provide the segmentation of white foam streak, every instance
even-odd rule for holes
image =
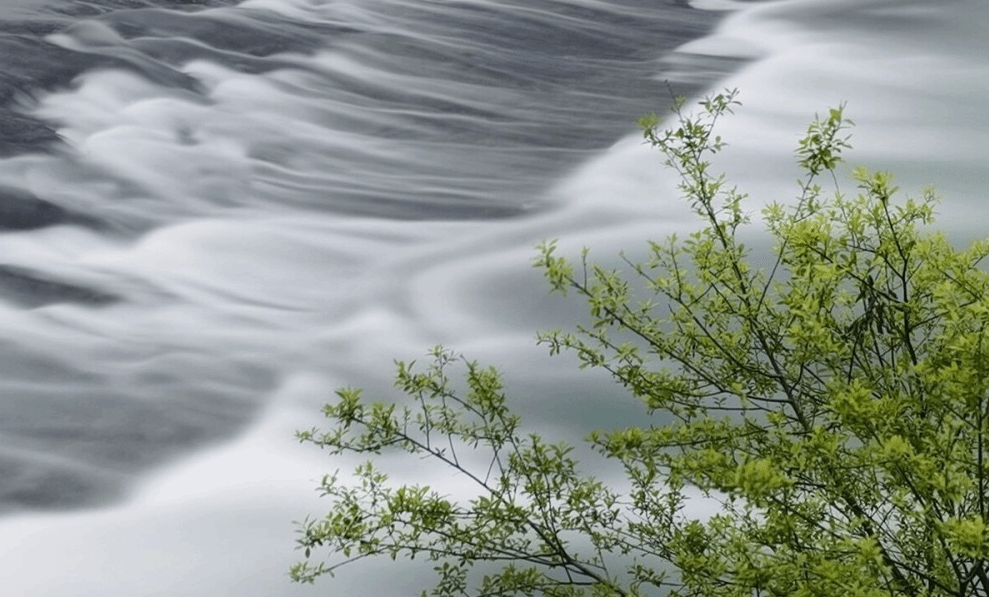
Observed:
[[[691,7],[699,10],[720,11],[729,11],[740,10],[746,6],[744,3],[731,0],[689,0],[688,3]]]

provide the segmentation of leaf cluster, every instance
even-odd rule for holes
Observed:
[[[332,500],[329,514],[300,524],[306,559],[291,571],[296,580],[309,581],[355,559],[382,554],[395,558],[424,555],[435,563],[437,597],[493,595],[856,596],[989,596],[986,436],[989,431],[989,278],[978,266],[989,252],[987,241],[959,251],[931,227],[936,199],[929,189],[916,199],[898,200],[892,174],[854,169],[855,193],[842,193],[836,172],[849,145],[843,105],[814,120],[795,151],[803,173],[795,203],[765,206],[761,216],[773,245],[771,261],[759,267],[739,236],[751,219],[743,209],[745,196],[712,170],[712,157],[725,146],[714,125],[739,104],[734,91],[706,99],[696,115],[674,104],[675,125],[667,130],[655,115],[642,119],[644,137],[680,175],[680,191],[702,224],[696,233],[649,243],[647,259],[624,258],[623,271],[591,263],[587,249],[576,263],[560,255],[554,242],[543,243],[536,260],[553,290],[585,299],[591,322],[538,335],[551,352],[572,351],[584,367],[605,369],[663,423],[593,433],[589,442],[625,473],[628,490],[613,489],[580,470],[568,444],[547,445],[538,434],[526,434],[508,406],[499,374],[438,347],[424,372],[400,362],[396,383],[407,397],[406,406],[366,401],[358,390],[342,390],[326,410],[331,430],[301,432],[299,438],[336,452],[377,453],[390,448],[440,462],[471,483],[478,497],[458,502],[421,486],[392,486],[370,461],[358,468],[356,485],[327,477],[321,489]],[[708,516],[690,515],[684,507],[689,494],[699,491],[719,506]],[[344,557],[335,563],[309,563],[316,546]],[[464,372],[451,381],[451,366]]]

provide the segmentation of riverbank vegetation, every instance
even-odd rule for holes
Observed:
[[[936,201],[931,191],[904,200],[889,173],[851,169],[855,191],[843,189],[842,153],[850,147],[842,105],[813,120],[795,153],[803,174],[793,203],[769,205],[754,219],[744,195],[715,172],[712,159],[724,146],[715,125],[738,105],[735,92],[727,91],[702,101],[695,114],[678,101],[670,129],[658,116],[643,118],[644,137],[680,175],[680,190],[699,220],[696,233],[650,242],[646,260],[626,259],[621,271],[597,266],[586,250],[576,261],[561,256],[554,242],[541,245],[536,261],[553,291],[587,301],[589,323],[538,335],[551,353],[572,352],[585,367],[607,370],[651,414],[646,425],[597,432],[585,439],[627,479],[623,487],[609,486],[581,468],[571,445],[550,443],[526,429],[503,392],[500,373],[439,347],[428,364],[399,363],[396,381],[402,400],[371,401],[357,389],[344,389],[324,408],[328,426],[299,432],[299,438],[331,452],[368,455],[349,482],[330,474],[321,484],[329,512],[298,523],[304,560],[291,569],[292,579],[306,583],[364,557],[420,558],[437,574],[429,594],[437,597],[514,595],[577,596],[969,596],[989,594],[989,453],[989,277],[978,266],[989,252],[986,241],[959,251],[932,226]],[[473,487],[477,497],[459,501],[425,486],[392,484],[374,461],[386,452],[405,453],[410,467],[431,459]],[[770,263],[758,266],[739,236],[759,219],[774,245]],[[684,506],[699,492],[712,507],[703,514]]]

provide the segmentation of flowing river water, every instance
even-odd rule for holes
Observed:
[[[532,334],[579,318],[582,306],[548,295],[539,273],[529,268],[536,242],[557,237],[567,252],[588,244],[603,258],[693,225],[669,175],[634,130],[637,116],[667,106],[671,92],[692,95],[737,86],[743,104],[720,131],[732,146],[718,163],[759,204],[794,195],[794,144],[813,114],[845,101],[856,126],[851,162],[896,171],[905,191],[933,184],[944,198],[939,223],[960,241],[989,233],[983,199],[989,130],[989,8],[982,0],[781,0],[764,2],[627,0],[249,0],[242,2],[0,0],[0,511],[0,585],[10,595],[279,597],[314,593],[289,583],[285,574],[294,557],[292,520],[321,509],[312,487],[323,473],[354,465],[295,444],[292,431],[318,423],[318,408],[339,385],[364,385],[369,393],[389,392],[393,358],[416,358],[438,342],[505,369],[512,395],[534,429],[561,436],[642,420],[639,408],[599,376],[576,374],[567,358],[549,359]],[[388,568],[326,580],[315,592],[418,593],[421,585]]]

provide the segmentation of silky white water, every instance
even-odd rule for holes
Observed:
[[[64,143],[51,153],[25,152],[0,160],[0,183],[46,199],[78,215],[73,222],[0,234],[2,262],[89,292],[60,299],[13,293],[1,302],[0,339],[7,355],[0,386],[5,420],[0,448],[19,476],[5,476],[10,514],[0,520],[0,577],[11,595],[277,596],[362,592],[384,595],[418,593],[429,581],[389,562],[323,581],[316,589],[291,585],[285,574],[294,557],[292,521],[322,508],[312,489],[322,474],[355,464],[295,444],[292,431],[318,424],[318,407],[341,385],[365,386],[369,394],[390,392],[393,358],[418,358],[439,342],[504,369],[512,394],[532,426],[557,436],[642,420],[638,406],[599,376],[576,373],[567,357],[551,359],[533,341],[534,331],[571,322],[583,307],[550,295],[531,263],[535,243],[557,237],[567,252],[588,244],[601,259],[693,225],[657,155],[634,134],[634,115],[666,104],[663,81],[740,89],[743,104],[720,130],[731,145],[718,164],[752,197],[752,212],[769,200],[787,200],[796,188],[792,149],[812,115],[844,101],[855,126],[850,162],[896,171],[905,192],[933,183],[943,196],[940,223],[958,240],[985,235],[984,174],[989,64],[984,47],[988,9],[980,2],[790,0],[760,3],[697,3],[698,9],[731,9],[712,33],[679,40],[679,52],[647,45],[666,18],[645,3],[561,2],[520,5],[250,0],[236,7],[213,7],[209,17],[167,19],[158,12],[76,20],[47,35],[48,43],[72,52],[128,58],[128,69],[103,64],[85,69],[69,82],[22,99],[22,111],[54,124]],[[197,30],[264,21],[274,30],[292,30],[299,46],[264,53],[212,47]],[[459,491],[457,484],[429,469],[407,476]],[[630,22],[651,24],[627,31],[636,56],[614,40]],[[580,10],[600,10],[615,20],[595,27]],[[562,50],[549,56],[532,49],[548,39]],[[512,34],[511,51],[491,44]]]

